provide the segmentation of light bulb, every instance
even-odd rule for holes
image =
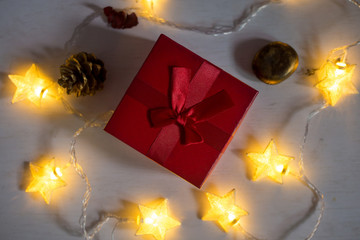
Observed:
[[[48,162],[39,166],[32,163],[30,163],[30,170],[33,177],[32,181],[27,188],[25,192],[39,192],[42,196],[46,203],[48,204],[50,203],[51,195],[54,190],[64,186],[67,184],[61,179],[62,173],[60,167],[55,167],[55,160],[53,159]]]
[[[225,232],[229,231],[229,229],[237,224],[242,216],[249,215],[246,211],[235,205],[235,188],[223,196],[218,196],[214,194],[210,193],[206,193],[208,200],[210,204],[211,208],[202,218],[202,220],[207,221],[214,221],[218,222],[220,226],[224,229]]]
[[[268,177],[275,181],[275,182],[282,183],[282,176],[288,172],[288,163],[295,158],[278,154],[275,143],[272,139],[263,153],[248,153],[247,156],[251,159],[252,163],[255,168],[253,179],[254,181],[260,179],[264,177]]]
[[[328,60],[320,69],[317,74],[319,82],[314,86],[319,89],[323,96],[325,100],[329,105],[334,106],[339,100],[343,96],[351,94],[357,94],[358,92],[351,80],[355,67],[355,65],[348,64],[340,59],[333,60]]]
[[[40,77],[37,67],[33,64],[27,71],[24,76],[16,75],[8,75],[11,81],[16,85],[17,89],[13,97],[12,104],[27,99],[36,105],[40,107],[41,101],[47,96],[48,90],[55,84],[51,81]]]
[[[140,211],[141,215],[138,219],[139,228],[135,235],[146,235],[148,234],[153,236],[157,240],[164,240],[165,236],[167,230],[176,226],[180,225],[181,223],[174,219],[168,216],[167,209],[167,199],[161,201],[157,206],[151,207],[140,205],[139,206]]]

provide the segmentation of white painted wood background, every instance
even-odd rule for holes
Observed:
[[[321,104],[321,97],[310,79],[303,75],[302,70],[308,67],[319,67],[331,49],[354,42],[360,38],[360,9],[345,0],[284,0],[282,4],[274,4],[263,10],[244,30],[230,35],[214,37],[191,32],[175,30],[141,20],[138,26],[129,30],[110,29],[100,17],[95,20],[80,33],[73,53],[83,50],[94,53],[105,62],[109,74],[104,90],[92,97],[68,99],[89,117],[115,108],[158,36],[164,33],[259,91],[259,95],[222,158],[202,189],[221,195],[236,187],[236,203],[248,211],[249,215],[241,219],[242,226],[256,237],[264,239],[304,239],[315,224],[319,209],[308,219],[290,232],[287,230],[301,219],[311,206],[311,192],[291,176],[285,177],[283,186],[267,180],[255,182],[248,181],[244,153],[248,151],[263,151],[272,137],[277,143],[280,153],[297,157],[306,119],[309,113]],[[42,156],[55,157],[59,163],[69,159],[68,150],[71,136],[83,123],[74,116],[67,114],[59,103],[45,104],[40,110],[27,101],[10,104],[15,87],[6,76],[11,73],[20,74],[34,61],[46,75],[56,80],[59,75],[58,67],[65,61],[64,44],[71,36],[75,27],[96,9],[110,5],[117,8],[136,5],[135,1],[105,0],[64,0],[60,1],[38,0],[0,0],[0,9],[0,227],[1,239],[57,240],[80,239],[78,222],[81,206],[81,197],[85,189],[84,184],[71,168],[66,169],[64,178],[69,185],[54,192],[51,205],[47,206],[38,194],[29,194],[24,192],[27,183],[24,176],[26,165]],[[77,148],[78,156],[94,188],[88,211],[89,224],[94,223],[102,212],[112,212],[128,216],[137,215],[137,203],[145,204],[157,198],[167,198],[172,215],[182,222],[182,226],[168,231],[166,240],[241,239],[241,233],[234,231],[226,234],[213,222],[204,222],[199,219],[207,207],[205,194],[101,130],[92,128],[80,137]],[[336,107],[326,109],[313,119],[305,152],[305,170],[311,181],[325,194],[326,208],[323,220],[314,239],[351,240],[360,239],[360,147],[360,99],[358,94],[342,99]],[[250,5],[252,1],[226,0],[165,0],[154,8],[164,18],[191,24],[211,25],[216,22],[228,23]],[[250,69],[250,63],[255,52],[265,43],[274,40],[286,42],[295,48],[300,58],[299,68],[287,81],[275,86],[266,85],[255,78]],[[136,226],[131,224],[117,226],[115,239],[152,239],[151,237],[135,236]],[[349,51],[348,61],[360,65],[360,46]],[[97,239],[110,239],[114,222],[110,221],[102,230]],[[358,67],[353,78],[356,87],[360,90],[360,75]]]

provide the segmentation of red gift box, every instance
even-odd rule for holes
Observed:
[[[132,82],[105,129],[109,133],[194,185],[200,188],[231,140],[233,135],[256,96],[258,92],[184,47],[162,34],[157,41],[143,65]]]

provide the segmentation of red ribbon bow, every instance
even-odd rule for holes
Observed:
[[[186,102],[194,102],[194,99],[188,99],[191,98],[196,98],[196,96],[189,96],[189,87],[191,79],[191,70],[183,67],[173,67],[172,69],[170,89],[171,93],[171,107],[166,107],[151,109],[149,111],[149,116],[152,127],[163,127],[175,123],[180,127],[180,142],[185,145],[205,142],[203,138],[196,128],[196,124],[207,120],[217,114],[233,106],[233,103],[230,97],[225,90],[220,91],[212,96],[206,98],[190,107],[186,108]],[[206,83],[206,74],[201,74],[202,80]]]

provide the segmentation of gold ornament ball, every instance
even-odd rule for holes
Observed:
[[[275,41],[277,42],[272,42],[266,45],[256,53],[252,63],[252,68],[256,76],[262,81],[268,84],[277,84],[283,81],[292,75],[297,68],[299,63],[298,56],[295,50],[289,45],[279,41]]]

